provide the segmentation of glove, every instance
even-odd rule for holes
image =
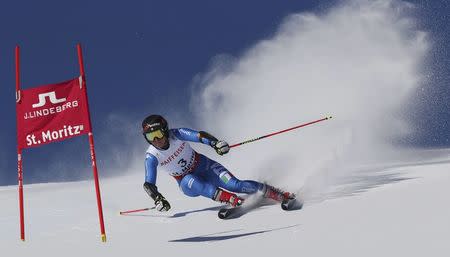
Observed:
[[[169,203],[162,195],[157,189],[157,186],[148,182],[145,182],[144,184],[144,188],[145,190],[154,201],[156,209],[159,211],[168,211],[171,207]]]
[[[171,207],[169,203],[165,198],[161,196],[162,197],[157,197],[155,201],[155,206],[157,210],[162,212],[170,210]]]
[[[228,153],[230,148],[227,142],[223,141],[219,140],[221,141],[216,141],[212,143],[212,146],[219,155],[222,155]]]

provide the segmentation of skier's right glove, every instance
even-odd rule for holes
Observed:
[[[145,182],[144,185],[144,189],[154,201],[156,209],[159,211],[168,211],[171,207],[169,203],[157,189],[157,186],[148,182]]]
[[[158,196],[157,199],[155,201],[155,206],[158,211],[166,211],[170,210],[171,207],[168,201],[163,197],[159,198]]]

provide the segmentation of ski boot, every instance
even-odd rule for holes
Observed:
[[[281,203],[281,206],[283,210],[288,210],[292,209],[294,201],[295,202],[296,202],[296,198],[295,194],[287,192],[285,192],[279,189],[272,186],[266,184],[265,187],[264,195],[262,195],[266,198],[272,199],[276,201]]]
[[[279,189],[269,185],[265,184],[265,188],[263,190],[263,195],[265,198],[269,198],[279,202],[281,202],[286,199],[293,198],[291,193],[287,192],[285,192]]]
[[[224,190],[222,189],[217,189],[212,200],[229,204],[233,207],[241,206],[244,200],[235,194]]]

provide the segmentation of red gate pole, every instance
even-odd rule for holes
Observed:
[[[99,220],[100,224],[101,236],[102,242],[106,242],[106,236],[104,224],[102,205],[101,198],[99,181],[95,154],[94,143],[92,128],[88,101],[87,94],[87,90],[85,87],[84,91],[88,112],[88,116],[89,128],[88,135],[90,147],[90,151],[93,171],[97,200]],[[82,85],[86,87],[83,59],[82,53],[81,44],[77,44],[77,48],[79,64],[80,68],[80,74],[82,81]]]
[[[18,182],[19,200],[20,222],[20,231],[21,241],[25,241],[24,215],[23,192],[23,178],[22,155],[22,150],[18,145],[17,149],[18,161]],[[19,46],[16,46],[15,51],[16,78],[16,108],[17,108],[21,98],[20,85],[20,50]],[[19,131],[16,132],[19,133]]]
[[[22,150],[19,146],[19,141],[18,143],[17,151],[18,161],[18,181],[19,201],[20,223],[20,236],[22,241],[25,241],[24,214],[23,193],[23,180],[22,157]],[[16,79],[16,109],[18,108],[17,104],[18,105],[21,99],[20,84],[20,50],[18,44],[15,49],[15,57]],[[17,130],[19,130],[18,122],[17,124]],[[17,122],[19,119],[17,116]],[[19,133],[19,131],[16,132]]]

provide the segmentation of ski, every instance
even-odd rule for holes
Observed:
[[[232,207],[230,208],[223,208],[218,211],[218,217],[221,219],[229,219],[236,218],[241,216],[243,216],[238,214],[243,214],[242,209],[242,207]]]
[[[218,215],[219,219],[223,219],[225,220],[238,218],[255,209],[261,206],[266,205],[269,199],[263,198],[252,199],[250,202],[246,200],[243,205],[236,207],[232,207],[222,208],[218,211]],[[303,201],[296,197],[292,197],[284,200],[280,203],[282,210],[289,211],[294,210],[298,210],[302,209],[303,205]]]
[[[295,197],[296,198],[290,198],[286,199],[281,202],[281,208],[286,211],[295,210],[297,210],[302,209],[303,205],[303,201]]]
[[[264,202],[266,199],[262,197],[257,195],[253,195],[253,196],[246,198],[243,204],[239,206],[235,207],[229,207],[221,208],[218,212],[218,217],[221,219],[233,219],[238,218],[244,215],[250,211],[255,209],[259,207],[264,204]]]

